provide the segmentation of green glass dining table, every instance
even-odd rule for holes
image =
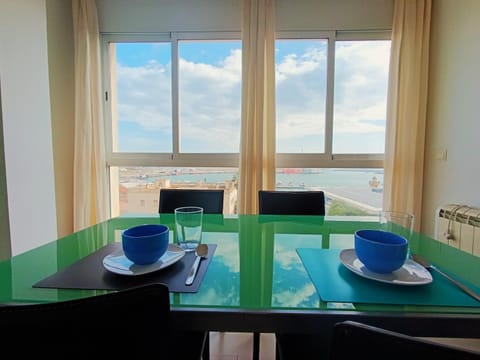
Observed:
[[[322,334],[331,331],[334,323],[346,320],[355,320],[419,336],[480,338],[480,303],[433,272],[433,283],[411,286],[380,282],[362,277],[346,268],[339,258],[341,251],[354,247],[354,231],[366,228],[379,228],[378,220],[373,217],[356,217],[264,215],[204,215],[202,242],[215,245],[215,251],[196,292],[171,292],[171,307],[176,326],[183,329],[197,330],[247,332],[285,332]],[[34,286],[39,281],[61,271],[110,244],[121,242],[121,231],[138,224],[161,223],[170,227],[170,241],[174,243],[175,227],[173,214],[126,216],[113,218],[0,262],[0,304],[53,302],[97,295],[116,290],[106,289],[47,288]],[[447,273],[479,292],[480,286],[480,258],[416,232],[409,241],[410,251],[423,256]]]

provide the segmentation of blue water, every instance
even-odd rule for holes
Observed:
[[[312,170],[312,172],[296,173],[285,173],[277,172],[276,177],[277,187],[303,187],[307,188],[324,187],[369,187],[369,181],[375,176],[383,185],[383,169],[363,169],[359,170],[345,169],[323,169],[321,170]],[[190,174],[170,175],[163,175],[158,177],[147,177],[137,182],[143,182],[152,183],[161,178],[166,178],[175,183],[183,182],[188,183],[196,183],[200,182],[211,183],[223,182],[227,180],[231,180],[238,174],[231,172],[221,172],[217,173]]]
[[[276,190],[321,190],[326,192],[326,203],[333,199],[342,199],[356,204],[360,204],[372,211],[376,211],[382,207],[383,197],[383,169],[307,169],[301,170],[289,169],[289,173],[278,171],[276,175]],[[161,179],[169,179],[171,183],[180,186],[184,185],[188,187],[200,186],[206,184],[224,183],[239,177],[234,169],[220,169],[214,173],[210,168],[201,173],[202,169],[175,169],[141,168],[123,169],[120,178],[120,182],[126,184],[149,184]],[[369,183],[374,177],[380,184],[378,191],[373,191]],[[180,173],[192,170],[198,173]]]

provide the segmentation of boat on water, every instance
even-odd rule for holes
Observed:
[[[383,185],[378,179],[376,176],[373,176],[369,182],[369,186],[370,186],[372,192],[382,193],[383,191]]]

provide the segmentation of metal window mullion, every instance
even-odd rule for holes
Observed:
[[[171,71],[172,71],[172,134],[172,143],[173,147],[172,160],[179,155],[180,149],[180,137],[179,114],[179,62],[178,39],[178,35],[175,33],[171,33],[171,43],[172,49],[171,53],[172,59],[171,58],[172,67]]]
[[[113,127],[112,103],[111,78],[111,66],[112,62],[110,48],[116,45],[112,45],[106,39],[102,39],[101,46],[101,65],[104,69],[101,73],[102,79],[102,96],[103,104],[102,109],[103,117],[104,143],[105,157],[107,162],[112,159],[113,147],[113,133],[112,135]],[[108,192],[108,210],[111,215],[114,207],[112,201],[113,198],[118,198],[119,194],[118,189],[113,189],[111,185],[111,174],[110,167],[106,167],[106,172]]]
[[[106,165],[111,166],[125,167],[134,166],[140,167],[143,166],[168,167],[230,167],[234,168],[238,167],[239,154],[233,154],[209,153],[204,154],[194,153],[183,153],[178,155],[173,159],[170,153],[114,153],[112,157]]]
[[[378,30],[362,31],[342,30],[336,31],[335,37],[337,41],[362,41],[367,40],[365,41],[374,40],[391,40],[391,33],[392,33],[391,29],[376,29]]]
[[[325,154],[309,153],[295,154],[281,153],[276,155],[276,164],[277,168],[383,168],[383,154],[344,154],[329,156]]]
[[[104,128],[105,144],[104,142],[106,160],[111,159],[113,151],[112,126],[113,118],[112,116],[111,105],[111,81],[110,66],[111,62],[110,59],[109,42],[104,38],[101,44],[101,56],[103,69],[102,74],[102,89],[103,113],[104,119],[103,124]],[[108,101],[105,97],[108,92]]]
[[[185,32],[176,32],[175,35],[178,40],[207,40],[207,41],[211,40],[215,41],[216,40],[241,40],[241,32],[235,31],[201,31],[203,32],[195,31],[187,31]]]
[[[335,65],[334,67],[335,59],[335,39],[334,32],[331,32],[328,38],[327,65],[327,74],[326,95],[325,132],[325,153],[328,157],[332,157],[333,141],[333,113],[334,91],[334,85]]]
[[[324,39],[328,39],[332,37],[334,33],[333,31],[306,31],[302,30],[298,31],[290,31],[280,30],[275,33],[276,39],[308,39],[315,40]]]

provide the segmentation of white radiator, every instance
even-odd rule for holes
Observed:
[[[435,235],[436,239],[467,252],[480,257],[480,208],[457,204],[446,204],[437,208],[436,213]]]

